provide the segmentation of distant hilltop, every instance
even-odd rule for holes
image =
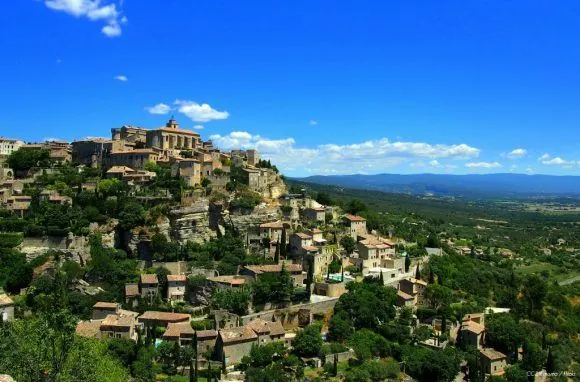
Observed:
[[[580,196],[580,176],[525,175],[521,174],[497,173],[499,174],[477,174],[459,175],[437,174],[414,174],[410,175],[394,174],[387,174],[365,175],[360,174],[348,175],[335,175],[325,176],[319,175],[302,178],[293,178],[300,181],[351,188],[375,190],[379,191],[416,194],[431,194],[441,196],[476,197],[553,196]]]

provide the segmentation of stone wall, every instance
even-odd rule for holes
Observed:
[[[325,314],[332,310],[339,298],[332,298],[327,300],[294,305],[287,308],[270,310],[260,312],[247,315],[240,317],[240,325],[245,325],[256,318],[260,318],[266,321],[280,321],[285,328],[292,329],[304,325],[301,319],[306,314],[309,316],[307,321],[312,321],[312,316],[318,314]]]
[[[322,361],[326,364],[327,363],[333,363],[335,355],[338,357],[338,362],[349,361],[347,360],[356,358],[356,354],[351,350],[345,352],[333,354],[329,354],[323,357]]]

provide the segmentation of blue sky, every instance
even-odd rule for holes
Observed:
[[[318,1],[68,0],[12,0],[1,15],[0,52],[0,135],[37,141],[47,138],[78,139],[88,136],[109,136],[110,128],[130,124],[151,128],[162,126],[172,113],[184,128],[197,128],[204,138],[211,138],[223,149],[254,146],[290,175],[366,173],[475,173],[506,172],[580,175],[580,3],[571,1],[554,2],[526,0],[475,2],[449,1]]]

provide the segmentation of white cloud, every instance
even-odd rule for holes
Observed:
[[[508,153],[507,156],[510,159],[515,159],[520,158],[526,155],[528,151],[522,148],[517,148]]]
[[[544,154],[537,159],[541,161],[549,159],[551,157],[546,153]]]
[[[172,109],[170,106],[163,103],[158,104],[154,106],[144,108],[151,114],[160,115],[164,115],[169,113]]]
[[[202,125],[197,125],[193,126],[193,129],[196,130],[203,130],[204,128],[204,126]]]
[[[439,162],[439,161],[435,159],[429,162],[430,166],[438,168],[442,167],[442,166]]]
[[[123,82],[127,82],[128,80],[128,78],[126,76],[122,75],[118,75],[114,77],[117,80]]]
[[[488,169],[502,167],[502,164],[498,162],[469,162],[465,164],[465,167],[470,168],[481,168]]]
[[[103,5],[101,0],[45,0],[44,3],[47,7],[55,11],[64,12],[75,17],[85,17],[92,21],[105,21],[106,25],[102,28],[102,32],[109,37],[119,36],[122,32],[120,26],[121,23],[126,23],[127,19],[117,8],[116,4],[112,3]]]
[[[334,144],[324,144],[311,148],[297,146],[295,139],[291,137],[279,139],[270,139],[257,135],[253,135],[245,131],[235,131],[225,135],[216,134],[209,137],[221,149],[242,149],[255,148],[261,152],[264,157],[270,159],[284,171],[295,172],[306,172],[314,174],[341,173],[362,173],[372,168],[374,172],[380,172],[399,164],[406,162],[413,167],[425,166],[421,159],[435,160],[442,158],[450,158],[457,159],[475,157],[479,155],[480,150],[465,144],[451,145],[405,142],[392,142],[385,138],[358,143],[342,145]],[[448,169],[455,168],[450,166],[444,166]]]
[[[545,154],[538,158],[538,160],[540,160],[542,164],[547,165],[552,165],[561,166],[564,168],[572,168],[576,167],[580,168],[580,160],[566,160],[560,157],[556,157],[552,158],[547,154]]]
[[[314,126],[318,125],[318,122],[315,120],[310,120],[309,123],[309,125]]]
[[[185,115],[195,122],[208,122],[214,120],[223,120],[229,118],[229,113],[226,111],[219,111],[213,108],[208,104],[198,104],[197,102],[186,100],[177,100],[173,103],[177,106],[177,110],[181,113]]]

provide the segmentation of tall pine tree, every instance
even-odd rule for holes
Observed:
[[[279,264],[280,260],[281,249],[281,245],[280,241],[278,241],[276,247],[274,260],[275,264]]]
[[[409,272],[411,262],[410,259],[408,252],[405,257],[405,273]]]
[[[280,252],[280,256],[284,259],[286,260],[287,258],[287,243],[286,245],[287,239],[287,235],[285,226],[283,225],[282,229],[281,238],[281,244],[282,246]]]
[[[416,279],[420,279],[421,277],[421,275],[419,266],[418,264],[416,268],[415,277]]]

